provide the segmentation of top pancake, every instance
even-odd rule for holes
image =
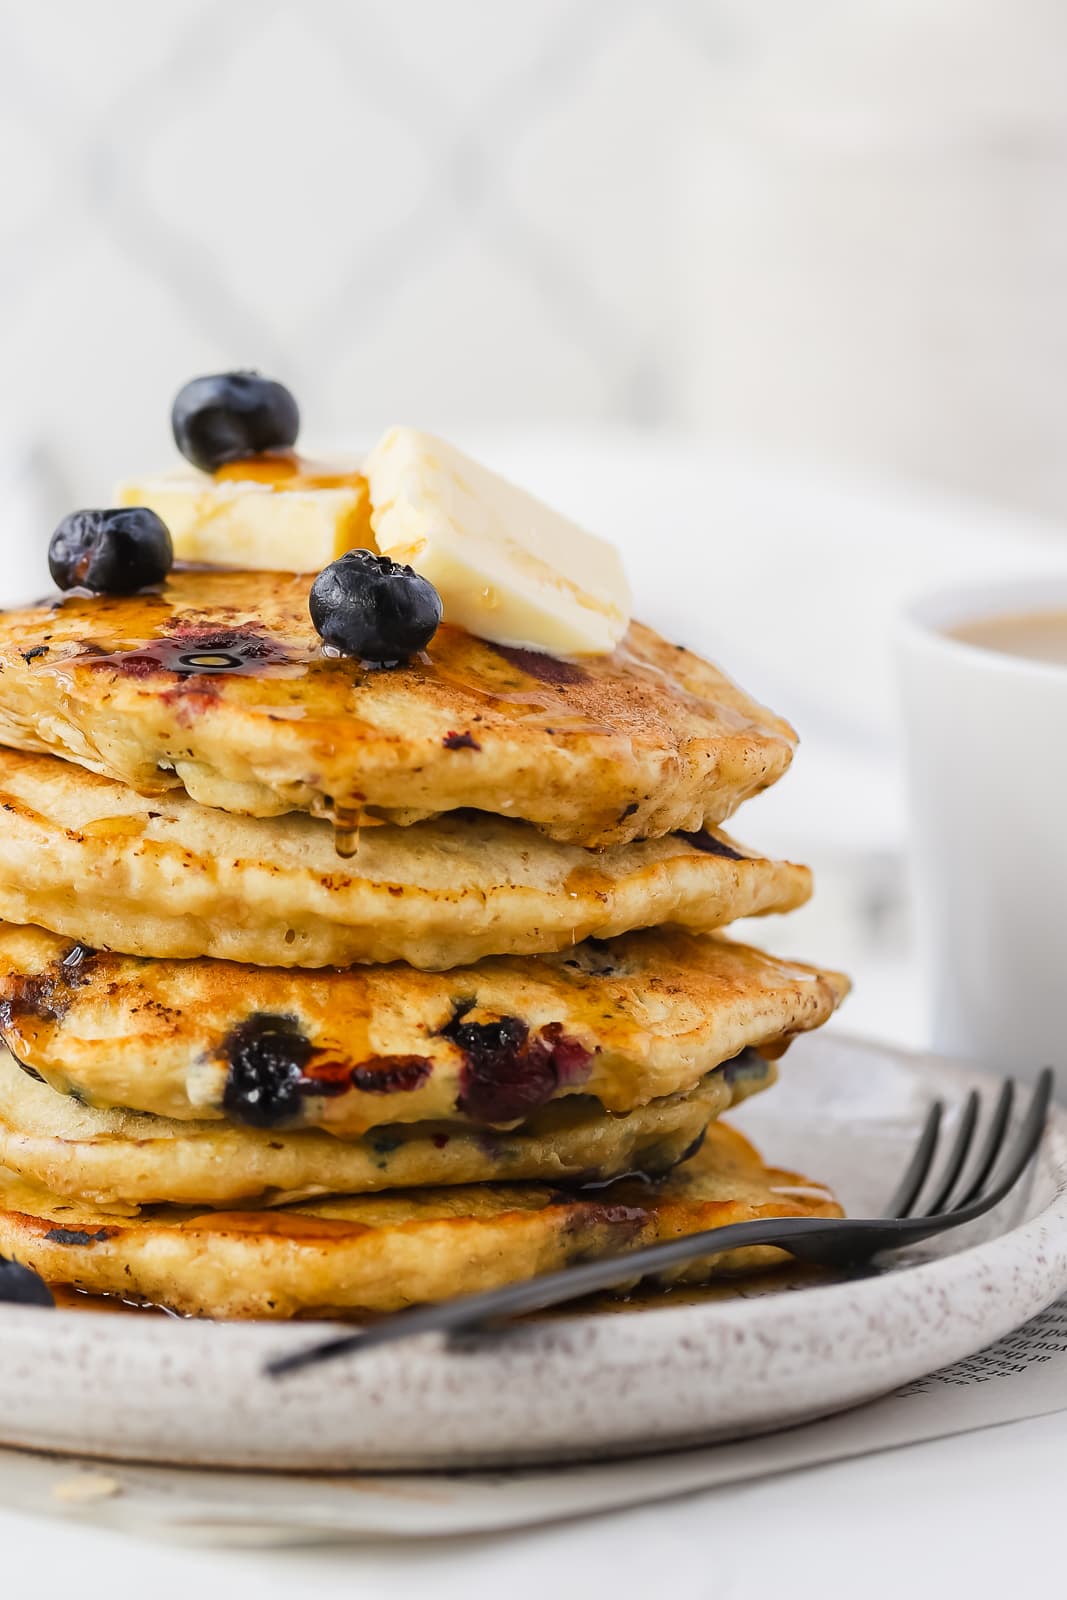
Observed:
[[[529,821],[557,840],[597,847],[717,824],[787,769],[796,739],[791,729],[703,660],[636,623],[613,655],[572,661],[491,644],[443,625],[427,650],[402,669],[369,670],[353,660],[325,658],[308,614],[309,578],[277,573],[190,569],[176,571],[162,590],[126,598],[78,596],[0,614],[0,742],[23,750],[56,753],[151,796],[180,785],[204,805],[261,817],[299,809],[344,821],[366,809],[402,823],[468,806]]]

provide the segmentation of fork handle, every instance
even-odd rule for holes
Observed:
[[[840,1240],[834,1237],[844,1224],[840,1218],[783,1218],[778,1216],[730,1224],[557,1271],[497,1289],[405,1309],[367,1327],[273,1361],[266,1370],[275,1377],[347,1352],[356,1352],[433,1332],[451,1334],[471,1331],[496,1320],[548,1309],[612,1287],[635,1275],[639,1278],[724,1251],[761,1245],[777,1245],[806,1260],[814,1262],[840,1260]]]

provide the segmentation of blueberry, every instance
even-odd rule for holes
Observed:
[[[253,371],[244,370],[195,378],[184,386],[173,401],[172,426],[175,441],[184,458],[209,473],[228,461],[244,458],[267,450],[291,448],[298,437],[300,418],[296,400],[286,387]]]
[[[54,1307],[54,1297],[44,1281],[30,1268],[0,1256],[0,1303],[5,1303]]]
[[[74,511],[63,519],[53,533],[47,557],[52,578],[62,590],[82,587],[99,594],[127,595],[164,580],[173,565],[173,547],[168,527],[156,513],[142,506]]]
[[[233,1029],[223,1044],[229,1063],[222,1108],[235,1120],[254,1127],[271,1128],[298,1119],[308,1083],[303,1070],[314,1053],[314,1047],[292,1016],[257,1013]]]
[[[504,1017],[493,1023],[469,1023],[458,1019],[441,1031],[459,1047],[465,1057],[458,1108],[474,1120],[487,1123],[517,1121],[551,1099],[559,1082],[550,1050],[538,1040],[531,1040],[528,1024],[516,1017]]]
[[[401,663],[428,644],[442,619],[441,599],[433,585],[409,568],[365,550],[354,550],[344,555],[321,571],[312,586],[309,603],[312,622],[326,645],[342,654],[377,663]]]

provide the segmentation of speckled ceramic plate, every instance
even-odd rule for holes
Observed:
[[[771,1292],[757,1284],[739,1297],[661,1303],[626,1313],[599,1311],[528,1322],[456,1346],[431,1338],[304,1371],[279,1383],[262,1375],[265,1361],[321,1335],[324,1325],[221,1324],[0,1306],[0,1442],[87,1454],[189,1464],[337,1470],[475,1466],[641,1453],[767,1431],[855,1405],[979,1349],[1037,1312],[1067,1289],[1067,1113],[1058,1110],[1027,1189],[999,1213],[871,1276]],[[775,1091],[752,1102],[737,1118],[770,1158],[830,1182],[855,1215],[880,1208],[901,1170],[928,1100],[937,1093],[955,1102],[970,1085],[990,1089],[989,1079],[957,1065],[826,1034],[794,1045]]]

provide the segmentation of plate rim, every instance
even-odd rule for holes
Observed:
[[[951,1316],[949,1332],[930,1337],[930,1359],[905,1359],[891,1343],[828,1398],[811,1389],[807,1415],[827,1414],[886,1392],[985,1347],[1024,1322],[1067,1290],[1067,1107],[1056,1105],[1045,1142],[1046,1179],[1053,1187],[1040,1209],[995,1237],[896,1272],[806,1288],[795,1293],[656,1307],[652,1316],[599,1312],[513,1325],[458,1349],[435,1338],[374,1351],[356,1360],[295,1374],[284,1381],[284,1403],[274,1408],[292,1423],[303,1400],[324,1405],[322,1373],[328,1369],[337,1406],[348,1408],[419,1374],[441,1393],[451,1381],[472,1389],[469,1405],[477,1407],[478,1367],[503,1370],[517,1360],[536,1363],[542,1377],[579,1345],[583,1362],[625,1375],[674,1352],[673,1384],[684,1386],[687,1360],[693,1373],[707,1375],[707,1356],[717,1346],[757,1336],[770,1344],[786,1341],[792,1352],[842,1317],[855,1324],[858,1307],[872,1327],[888,1316],[890,1329],[915,1318],[920,1303],[950,1299],[963,1286],[973,1302],[977,1275],[990,1290],[975,1317]],[[112,1361],[169,1364],[179,1376],[208,1363],[214,1383],[235,1386],[232,1362],[259,1379],[263,1363],[351,1325],[336,1321],[214,1323],[206,1320],[96,1315],[58,1309],[49,1314],[52,1345],[93,1344]],[[716,1435],[699,1421],[691,1434],[657,1433],[640,1403],[632,1426],[616,1426],[615,1436],[575,1448],[559,1443],[505,1452],[476,1448],[469,1457],[451,1445],[422,1459],[355,1446],[347,1466],[366,1470],[439,1470],[450,1462],[466,1467],[643,1454],[704,1443]],[[182,1459],[191,1465],[265,1466],[268,1452],[253,1436],[231,1453],[157,1454],[141,1445],[119,1449],[72,1429],[61,1442],[44,1446],[7,1421],[0,1423],[2,1442],[146,1460]],[[999,1081],[971,1064],[854,1037],[834,1030],[833,1048],[882,1058],[919,1076],[925,1063],[960,1076],[961,1084]],[[8,1343],[25,1347],[41,1328],[39,1307],[0,1306],[0,1355]],[[301,1455],[287,1455],[269,1452],[278,1470],[301,1465]],[[344,1470],[337,1451],[323,1447],[322,1469]],[[776,1426],[787,1426],[801,1415],[797,1407]],[[748,1431],[771,1431],[776,1424],[763,1423]],[[737,1437],[745,1428],[734,1426],[724,1437]]]
[[[978,1241],[950,1255],[908,1266],[900,1273],[807,1286],[798,1297],[790,1297],[791,1310],[802,1311],[814,1295],[822,1305],[839,1302],[857,1291],[874,1298],[877,1290],[898,1286],[905,1280],[926,1282],[933,1276],[940,1281],[956,1263],[966,1263],[976,1253],[996,1257],[1022,1239],[1041,1233],[1050,1220],[1062,1222],[1067,1244],[1067,1106],[1053,1102],[1044,1147],[1046,1157],[1052,1156],[1056,1187],[1046,1207],[989,1240]],[[351,1330],[352,1322],[335,1318],[277,1321],[267,1320],[224,1320],[166,1315],[159,1318],[117,1315],[111,1320],[100,1320],[117,1338],[149,1341],[245,1336],[249,1342],[262,1342],[264,1361],[313,1340],[321,1331],[324,1337]],[[834,1029],[832,1042],[908,1064],[930,1061],[947,1070],[957,1069],[969,1079],[982,1078],[992,1087],[1001,1081],[985,1068],[929,1051],[915,1051]],[[721,1321],[747,1320],[754,1297],[651,1307],[657,1329],[669,1319],[700,1320],[710,1315]],[[651,1319],[643,1317],[621,1318],[617,1313],[590,1311],[567,1319],[567,1325],[625,1330],[644,1328]],[[47,1312],[50,1326],[60,1317],[64,1325],[84,1328],[86,1312],[58,1306]],[[0,1305],[0,1331],[6,1318],[36,1318],[44,1308]],[[520,1325],[523,1336],[551,1333],[561,1325],[549,1319]],[[784,1302],[782,1297],[761,1298],[761,1317],[769,1318],[771,1306]],[[827,1039],[808,1041],[809,1047],[831,1042]],[[285,1341],[284,1348],[275,1350],[276,1340]]]

